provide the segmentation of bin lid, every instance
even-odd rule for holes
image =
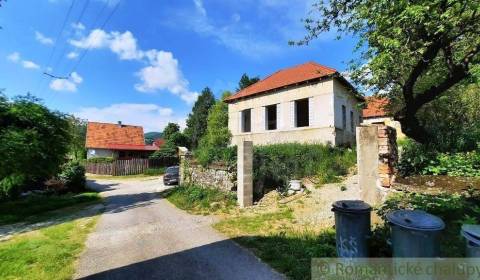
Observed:
[[[467,225],[463,225],[461,229],[461,234],[468,240],[478,245],[480,245],[480,225],[475,225],[465,224]]]
[[[340,200],[333,203],[332,206],[333,207],[332,211],[346,212],[351,213],[357,213],[370,212],[372,208],[371,207],[370,205],[365,202],[361,200]]]
[[[391,223],[398,226],[409,229],[425,231],[430,231],[441,230],[445,228],[443,220],[438,217],[421,210],[398,210],[391,212],[386,215],[387,220]]]

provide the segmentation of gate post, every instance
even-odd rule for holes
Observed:
[[[253,205],[253,141],[242,141],[237,148],[237,198],[239,206],[242,208]]]
[[[396,142],[396,129],[383,124],[371,124],[357,127],[356,133],[357,145],[357,162],[361,199],[372,205],[375,205],[381,202],[384,198],[389,189],[393,185],[395,178],[395,168],[398,158],[398,152]]]

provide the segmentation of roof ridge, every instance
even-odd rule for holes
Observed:
[[[119,125],[116,123],[101,122],[95,121],[88,121],[87,124],[93,123],[100,124],[115,125]],[[137,127],[143,128],[143,126],[138,125],[134,125],[126,124],[122,123],[122,126]]]

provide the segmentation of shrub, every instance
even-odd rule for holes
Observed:
[[[95,158],[91,158],[87,159],[87,163],[112,163],[115,159],[112,157],[93,157]]]
[[[9,198],[13,198],[19,195],[21,191],[25,184],[26,180],[25,176],[20,174],[13,174],[8,176],[7,176],[0,180],[0,200],[3,200]]]
[[[476,151],[461,153],[437,153],[422,145],[409,141],[403,147],[403,151],[398,166],[399,173],[403,176],[407,176],[419,174],[426,175],[443,175],[456,176],[475,177],[480,176],[480,152]]]
[[[163,167],[159,167],[161,168],[149,168],[144,171],[144,174],[147,175],[153,176],[158,175],[163,175],[165,172],[165,168]]]
[[[393,195],[377,210],[377,214],[386,222],[386,213],[399,209],[422,210],[437,216],[441,218],[446,224],[446,228],[441,237],[442,241],[442,256],[447,257],[461,257],[464,250],[464,246],[463,241],[459,234],[461,225],[465,223],[472,224],[480,224],[480,191],[472,189],[470,189],[460,194],[454,194],[444,193],[436,194],[402,193]],[[381,238],[386,238],[384,232],[385,228],[378,228],[375,233],[374,244],[377,245],[376,250],[380,250],[389,251],[384,248],[380,248],[379,244],[385,244]]]
[[[304,144],[292,143],[288,144],[278,144],[254,147],[254,181],[262,181],[266,184],[273,184],[277,186],[286,187],[289,179],[297,178],[297,179],[308,176],[316,176],[319,180],[319,184],[334,182],[338,181],[340,177],[348,174],[349,169],[355,165],[356,161],[356,154],[354,150],[342,148],[336,148],[329,145],[315,144]]]
[[[85,168],[80,163],[76,161],[66,163],[62,168],[60,175],[59,173],[59,178],[64,184],[67,192],[79,192],[85,189],[86,180],[85,173]]]

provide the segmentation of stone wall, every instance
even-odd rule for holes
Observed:
[[[207,168],[203,167],[195,162],[192,158],[186,157],[181,157],[180,170],[180,183],[191,183],[201,185],[201,186],[217,188],[227,191],[231,191],[236,190],[236,173],[233,169],[223,165],[211,165]]]
[[[397,137],[395,128],[385,125],[377,125],[378,131],[378,151],[379,149],[378,158],[379,162],[378,167],[379,182],[378,185],[385,188],[390,188],[393,184],[395,180],[395,176],[396,172],[395,167],[398,160],[398,150],[396,142]]]

